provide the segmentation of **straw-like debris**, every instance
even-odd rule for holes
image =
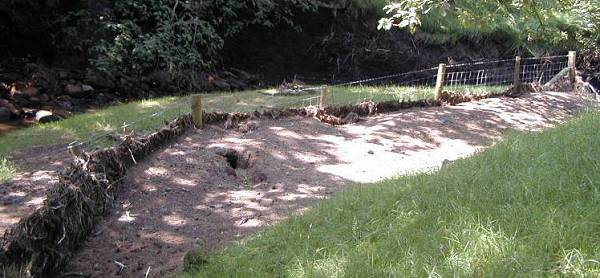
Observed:
[[[84,241],[95,225],[108,211],[113,204],[120,182],[125,176],[127,169],[138,161],[162,146],[166,142],[179,135],[193,126],[192,116],[188,114],[180,117],[158,131],[146,137],[140,138],[126,137],[118,146],[79,156],[60,178],[59,185],[48,191],[44,206],[6,232],[2,239],[0,253],[0,269],[5,277],[50,277],[58,273],[67,263],[72,254]],[[523,93],[535,88],[524,86],[518,90],[510,90],[504,93],[492,95],[463,95],[445,91],[440,101],[427,100],[407,101],[365,102],[355,105],[320,108],[315,107],[276,109],[250,113],[205,113],[203,119],[206,124],[225,123],[225,128],[232,128],[248,120],[265,118],[274,119],[293,116],[314,117],[324,122],[334,125],[339,125],[357,122],[361,117],[413,107],[424,107],[446,105],[453,105],[464,102],[499,96],[519,96],[515,92]]]
[[[6,277],[50,277],[58,273],[67,263],[73,251],[77,249],[97,223],[112,205],[121,180],[125,175],[127,169],[148,154],[157,149],[167,141],[177,136],[192,126],[191,116],[187,115],[179,118],[157,132],[140,139],[129,137],[118,146],[89,154],[85,153],[76,159],[71,166],[61,175],[59,184],[48,192],[43,206],[27,218],[22,219],[19,223],[5,233],[0,254],[0,265]]]

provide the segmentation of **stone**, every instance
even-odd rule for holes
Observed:
[[[72,110],[73,108],[73,103],[67,100],[58,100],[54,102],[57,107],[64,110]]]
[[[62,118],[57,115],[50,115],[48,116],[42,117],[38,122],[38,123],[43,124],[51,123],[52,122],[56,122],[62,120]]]
[[[0,107],[0,122],[6,122],[10,121],[11,116],[11,112],[5,107]]]
[[[64,80],[69,79],[69,72],[65,70],[59,70],[58,73],[59,80],[60,79]]]
[[[3,107],[9,110],[11,114],[17,116],[17,117],[22,115],[22,113],[24,112],[11,102],[7,100],[3,99],[0,99],[0,107]]]
[[[10,92],[11,96],[13,96],[19,94],[21,90],[25,89],[28,86],[22,82],[16,82],[11,85]]]
[[[49,101],[50,99],[50,97],[46,94],[41,94],[39,98],[41,102],[45,102],[44,103]]]
[[[20,90],[20,94],[30,97],[34,96],[38,96],[40,91],[38,88],[34,87],[28,87]]]
[[[88,92],[93,92],[94,90],[94,88],[93,87],[89,85],[83,84],[81,87],[82,91],[87,93]]]
[[[30,98],[29,96],[29,101],[35,104],[39,104],[41,101],[39,97],[35,96],[31,96]]]
[[[34,112],[34,120],[39,123],[47,123],[60,120],[61,119],[58,115],[54,115],[51,111],[43,110],[38,110]]]
[[[82,86],[80,86],[72,84],[67,84],[66,86],[65,84],[64,92],[70,95],[75,95],[79,94],[83,92],[83,90]]]

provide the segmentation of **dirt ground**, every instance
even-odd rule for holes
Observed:
[[[544,93],[524,96],[520,98],[495,98],[448,107],[413,109],[366,118],[356,124],[334,127],[306,118],[293,118],[255,122],[236,130],[225,130],[219,126],[210,126],[203,130],[191,131],[133,168],[126,179],[114,213],[103,221],[81,250],[73,259],[66,272],[83,273],[92,277],[145,277],[164,277],[181,270],[184,254],[199,245],[210,250],[252,234],[262,227],[275,223],[290,214],[302,212],[318,201],[349,186],[375,181],[401,174],[438,168],[446,160],[453,160],[470,155],[495,142],[509,130],[540,130],[562,122],[586,107],[590,102],[572,93]]]
[[[66,150],[66,146],[62,145],[36,148],[16,152],[12,154],[12,161],[18,165],[20,171],[17,174],[11,181],[4,182],[0,182],[0,237],[8,228],[17,223],[22,218],[29,215],[42,206],[47,190],[51,188],[58,183],[58,178],[60,171],[66,168],[71,161],[71,157]]]

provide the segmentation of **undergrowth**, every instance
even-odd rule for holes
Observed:
[[[368,186],[357,186],[321,203],[304,215],[294,216],[253,236],[195,261],[200,263],[189,265],[182,277],[529,277],[551,276],[562,277],[598,277],[600,273],[600,139],[600,112],[590,112],[569,123],[541,133],[514,134],[504,141],[472,157],[454,162],[434,173],[425,173],[392,179]]]

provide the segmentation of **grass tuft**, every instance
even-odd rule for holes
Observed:
[[[9,179],[13,177],[16,173],[16,169],[15,165],[5,158],[0,158],[0,181],[4,181]]]
[[[514,134],[504,141],[473,157],[454,162],[434,173],[400,177],[368,186],[362,186],[339,193],[332,199],[323,202],[302,216],[295,216],[252,237],[208,256],[203,264],[181,275],[187,277],[448,277],[456,276],[487,277],[542,276],[597,277],[600,273],[600,131],[600,112],[590,112],[571,122],[541,133]]]

